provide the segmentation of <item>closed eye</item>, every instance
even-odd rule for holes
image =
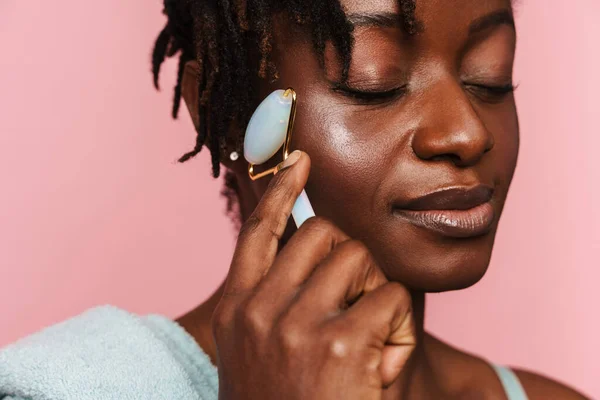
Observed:
[[[489,85],[477,83],[471,83],[465,82],[463,84],[468,91],[480,99],[485,102],[493,103],[497,103],[502,101],[507,95],[512,93],[518,88],[513,84],[511,83],[503,85]]]
[[[380,104],[397,99],[406,93],[407,89],[407,85],[400,86],[384,90],[365,90],[351,87],[345,84],[336,83],[332,87],[333,91],[347,97],[355,100],[361,104]]]

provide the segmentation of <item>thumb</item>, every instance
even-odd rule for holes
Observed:
[[[224,294],[233,294],[253,290],[262,279],[272,264],[277,254],[280,238],[283,234],[296,199],[301,192],[308,178],[310,167],[310,159],[307,154],[297,150],[290,154],[287,159],[278,166],[278,172],[271,180],[267,189],[253,213],[241,228],[228,277],[226,282]]]
[[[414,320],[412,313],[409,312],[404,315],[398,327],[391,334],[382,352],[382,358],[380,366],[380,370],[383,386],[388,387],[396,380],[403,369],[416,346],[416,340]]]
[[[380,366],[380,372],[382,380],[382,384],[384,388],[389,387],[396,380],[406,364],[414,348],[414,345],[386,345],[383,350],[382,359]]]

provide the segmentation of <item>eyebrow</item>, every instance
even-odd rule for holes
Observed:
[[[381,27],[385,28],[402,26],[402,20],[400,15],[392,12],[382,12],[380,13],[356,13],[348,15],[348,21],[355,27]],[[478,18],[471,23],[469,27],[469,37],[492,27],[503,25],[507,25],[516,30],[514,19],[511,11],[507,9],[502,9]]]
[[[395,13],[389,12],[383,12],[379,13],[356,13],[348,15],[348,20],[353,26],[358,27],[395,27],[401,25],[401,19],[400,15]]]
[[[484,31],[490,28],[495,27],[502,25],[507,25],[513,28],[516,31],[515,22],[511,11],[507,9],[503,9],[491,13],[476,19],[470,24],[468,32],[469,36],[475,35]]]

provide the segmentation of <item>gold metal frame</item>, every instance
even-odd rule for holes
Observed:
[[[283,160],[287,159],[289,152],[289,147],[291,142],[294,123],[295,119],[297,98],[295,90],[290,87],[284,93],[284,97],[291,95],[292,97],[292,102],[286,136],[286,139],[283,145]],[[276,166],[260,173],[254,173],[254,164],[249,163],[248,169],[248,173],[250,177],[253,181],[272,174],[276,174],[279,170],[279,164]]]

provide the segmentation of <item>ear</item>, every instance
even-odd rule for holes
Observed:
[[[193,61],[189,61],[185,64],[182,82],[182,97],[186,105],[192,119],[196,131],[198,131],[200,124],[200,120],[198,107],[199,103],[199,86],[198,84],[201,71],[200,67],[194,59]],[[220,155],[221,164],[226,168],[241,173],[247,173],[248,164],[241,153],[236,161],[231,160],[230,153]],[[210,137],[210,130],[208,134]],[[231,149],[227,151],[234,151]]]

